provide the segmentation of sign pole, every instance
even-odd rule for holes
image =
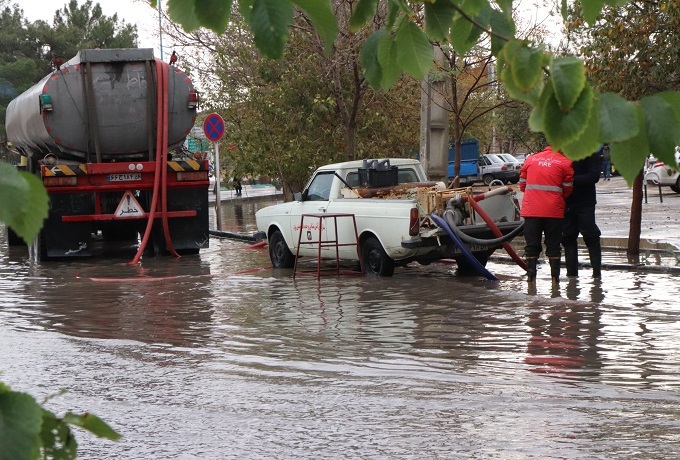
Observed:
[[[223,118],[218,113],[211,113],[205,118],[203,125],[203,130],[207,139],[213,142],[215,154],[215,193],[216,197],[215,200],[216,220],[217,230],[221,231],[222,227],[221,210],[221,198],[220,175],[221,175],[219,157],[219,148],[218,143],[224,133],[225,126]]]
[[[215,202],[216,220],[217,230],[220,231],[222,230],[221,208],[221,193],[220,180],[221,172],[220,168],[219,151],[219,143],[214,141],[215,163],[215,196],[216,194]]]

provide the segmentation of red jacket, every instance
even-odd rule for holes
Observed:
[[[529,156],[525,161],[520,174],[520,190],[524,192],[521,210],[521,217],[537,217],[564,218],[565,202],[566,198],[571,194],[573,186],[573,174],[572,161],[559,152],[554,152],[549,145],[543,151]]]

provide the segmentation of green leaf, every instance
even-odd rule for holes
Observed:
[[[660,92],[662,93],[657,93],[657,97],[658,96],[662,98],[671,105],[676,114],[676,116],[680,121],[680,92]]]
[[[537,132],[544,132],[545,128],[546,108],[549,102],[554,96],[552,85],[546,85],[540,95],[538,103],[533,108],[529,118],[529,126],[532,131]]]
[[[434,40],[441,41],[448,36],[453,20],[456,11],[454,6],[450,0],[440,0],[433,3],[425,2],[425,29],[428,35]]]
[[[284,47],[288,37],[288,27],[292,24],[293,18],[293,7],[289,0],[255,0],[250,20],[250,26],[254,36],[254,41],[259,50],[267,57],[278,59],[282,56]]]
[[[27,394],[9,391],[0,394],[0,460],[32,460],[38,458],[41,443],[39,435],[42,421],[42,410],[33,397]]]
[[[512,0],[497,0],[496,2],[503,12],[504,13],[508,16],[510,16],[512,12]]]
[[[587,23],[592,26],[596,21],[599,14],[604,4],[604,0],[581,0],[581,3],[583,10],[584,17]]]
[[[194,1],[180,0],[168,0],[167,4],[168,14],[172,21],[180,24],[185,31],[192,31],[201,27],[201,24],[194,10],[195,3]]]
[[[239,11],[242,16],[247,23],[249,23],[252,16],[252,12],[255,0],[239,0]]]
[[[545,107],[544,132],[548,141],[554,148],[559,149],[568,144],[578,139],[581,134],[585,131],[594,101],[593,90],[588,84],[582,91],[571,111],[565,113],[562,111],[555,94],[548,100]]]
[[[515,31],[515,25],[512,18],[497,10],[493,10],[490,17],[491,27],[494,33],[491,37],[492,47],[492,55],[497,56],[507,41],[514,37]]]
[[[204,26],[219,34],[223,33],[225,31],[230,19],[233,0],[197,0],[194,9],[196,17],[201,23]]]
[[[586,158],[596,152],[600,144],[599,138],[600,132],[600,124],[598,115],[599,109],[599,102],[595,98],[590,113],[585,130],[578,139],[562,147],[562,152],[569,158],[575,161]]]
[[[391,30],[396,22],[398,17],[401,10],[401,6],[398,1],[392,0],[388,0],[387,9],[387,14],[386,29]]]
[[[637,116],[637,111],[635,105],[619,95],[615,93],[602,93],[600,97],[599,122],[601,131],[600,138],[608,143],[624,141],[637,135],[639,128]]]
[[[617,143],[610,144],[612,161],[616,166],[617,170],[622,174],[629,186],[632,186],[633,182],[643,167],[646,158],[650,151],[645,125],[645,117],[641,107],[635,104],[638,123],[638,135],[626,141]]]
[[[450,38],[451,42],[456,52],[463,57],[472,47],[476,43],[476,39],[471,39],[471,33],[474,25],[468,20],[459,14],[456,14],[451,27]]]
[[[665,98],[657,95],[647,97],[643,97],[640,101],[644,114],[646,131],[651,153],[659,159],[668,164],[675,164],[675,147],[680,145],[680,123],[677,115],[673,107]]]
[[[401,74],[401,69],[397,57],[396,43],[392,34],[385,34],[380,40],[378,46],[378,60],[382,71],[381,88],[388,88],[394,84],[397,81]]]
[[[83,415],[79,415],[69,412],[63,416],[64,422],[80,427],[99,437],[111,440],[116,440],[121,438],[121,435],[111,428],[111,427],[98,417],[92,414],[87,413]]]
[[[395,41],[397,52],[397,58],[401,64],[401,68],[407,73],[417,79],[422,79],[433,65],[434,54],[432,46],[423,30],[413,22],[409,21],[404,21],[397,30],[394,41]]]
[[[351,32],[355,32],[359,29],[376,14],[378,0],[359,0],[350,19],[349,23]]]
[[[40,230],[49,210],[49,199],[46,191],[41,181],[36,177],[28,173],[18,170],[6,163],[0,161],[0,221],[4,222],[13,230],[30,246]]]
[[[543,73],[542,66],[543,59],[542,54],[539,50],[529,47],[527,42],[519,41],[512,41],[504,48],[503,53],[511,70],[513,82],[521,92],[529,93],[539,80],[542,81],[542,77]]]
[[[318,34],[323,38],[327,52],[332,48],[334,42],[338,32],[338,25],[332,7],[330,0],[293,0],[310,18]]]
[[[544,87],[544,83],[542,79],[539,79],[530,91],[526,92],[520,89],[516,84],[512,76],[512,71],[508,68],[506,68],[501,71],[500,77],[507,92],[513,99],[526,102],[533,106],[537,104]]]
[[[378,47],[381,40],[388,32],[384,29],[379,29],[371,34],[363,46],[361,53],[361,63],[364,68],[364,75],[369,84],[374,88],[380,88],[382,77],[382,70],[378,58]]]
[[[630,0],[606,0],[605,3],[606,4],[615,7],[620,7],[625,5],[630,2],[628,1]]]
[[[571,110],[578,99],[581,95],[586,83],[585,67],[582,60],[572,56],[555,58],[551,67],[551,77],[556,98],[562,111],[567,112]]]
[[[75,459],[77,454],[77,443],[75,437],[68,426],[64,421],[59,419],[51,412],[43,409],[42,425],[40,436],[45,454],[46,458],[61,459]]]
[[[472,23],[458,12],[454,17],[453,23],[451,29],[451,42],[458,54],[462,56],[467,54],[478,41],[484,30]],[[474,17],[476,23],[483,28],[488,27],[492,10],[487,3],[483,0],[480,2],[468,1],[462,2],[467,14]],[[480,11],[474,15],[472,11]]]

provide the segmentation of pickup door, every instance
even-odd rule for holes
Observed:
[[[410,210],[413,205],[410,200],[343,198],[340,190],[348,185],[357,186],[359,179],[356,171],[338,170],[339,177],[346,176],[346,184],[332,171],[319,171],[310,182],[301,200],[291,203],[289,226],[290,241],[288,241],[291,251],[296,252],[300,235],[299,255],[314,256],[318,255],[319,225],[321,225],[321,240],[329,242],[337,240],[339,244],[350,244],[338,247],[340,259],[357,259],[357,247],[352,245],[355,241],[354,220],[350,217],[327,218],[323,219],[306,217],[304,221],[304,228],[300,228],[302,214],[355,214],[358,235],[368,231],[376,236],[386,251],[394,258],[400,258],[406,251],[401,246],[401,241],[408,233]],[[399,182],[414,182],[418,180],[416,171],[408,168],[399,171]],[[335,245],[322,247],[322,257],[335,259]],[[335,223],[339,237],[336,237]]]

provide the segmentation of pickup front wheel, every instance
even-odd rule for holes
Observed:
[[[367,276],[381,276],[388,277],[393,275],[395,265],[393,260],[387,255],[379,241],[374,237],[368,237],[361,245],[361,249],[364,271]]]
[[[283,236],[279,230],[275,230],[272,234],[269,240],[269,253],[273,268],[292,268],[294,265],[295,257],[288,247]]]

